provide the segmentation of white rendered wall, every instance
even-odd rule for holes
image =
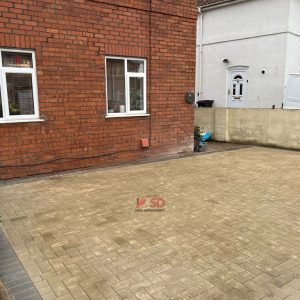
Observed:
[[[290,10],[289,27],[289,31],[295,34],[296,34],[300,35],[300,0],[290,0]]]
[[[277,107],[281,106],[284,95],[285,67],[287,38],[287,34],[282,34],[236,41],[219,44],[208,45],[203,47],[203,53],[202,57],[203,61],[202,80],[203,99],[211,100],[215,100],[215,107],[228,107],[227,99],[228,97],[228,67],[239,66],[248,66],[248,79],[247,98],[244,107],[271,108],[273,104]],[[226,58],[230,60],[230,64],[224,64],[222,60]],[[266,74],[261,74],[264,69]]]
[[[231,40],[236,39],[246,38],[277,33],[282,32],[286,32],[288,28],[289,8],[289,4],[290,0],[250,0],[210,10],[204,13],[204,31],[203,42],[204,44]],[[295,14],[299,14],[299,12],[295,12]]]
[[[300,73],[300,0],[290,0],[290,11],[289,24],[288,31],[289,29],[287,48],[287,59],[286,70],[287,74],[294,73]]]
[[[289,31],[287,45],[286,65],[285,88],[287,87],[289,78],[289,74],[300,73],[300,0],[290,0],[290,10],[289,27]]]
[[[300,37],[290,33],[288,34],[287,47],[286,66],[286,73],[287,75],[293,73],[300,73]]]
[[[286,70],[288,30],[289,26],[296,28],[298,23],[300,28],[299,20],[289,23],[290,1],[298,2],[294,6],[299,4],[300,0],[251,0],[203,12],[202,69],[202,82],[197,84],[197,93],[202,88],[201,100],[210,99],[215,101],[215,107],[228,107],[228,68],[236,66],[248,66],[248,89],[247,100],[245,107],[270,108],[274,105],[280,107],[284,98],[284,89],[286,78]],[[223,59],[228,59],[230,64],[224,64]],[[263,76],[262,70],[267,71]]]

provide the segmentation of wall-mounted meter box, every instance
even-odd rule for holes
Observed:
[[[188,92],[186,95],[186,102],[190,104],[194,103],[195,101],[195,94],[192,92]]]

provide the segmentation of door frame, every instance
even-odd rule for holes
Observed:
[[[231,76],[233,72],[242,72],[246,75],[245,76],[246,89],[244,89],[245,94],[244,95],[244,100],[245,106],[242,108],[244,108],[248,107],[246,105],[248,101],[247,97],[248,95],[248,74],[249,66],[238,65],[240,66],[236,66],[228,67],[227,75],[226,94],[226,108],[232,108],[231,105],[231,86],[232,80]]]
[[[296,107],[291,107],[287,105],[288,103],[288,93],[290,85],[291,85],[291,81],[293,77],[300,77],[300,73],[289,73],[288,75],[287,73],[287,78],[284,93],[283,108],[286,109],[300,109],[300,106],[299,104],[299,107],[295,106]],[[300,101],[299,103],[300,104]]]

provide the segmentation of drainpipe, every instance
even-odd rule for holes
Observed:
[[[203,33],[203,14],[200,7],[198,7],[198,11],[197,30],[197,43],[196,47],[197,55],[196,74],[196,88],[197,94],[196,101],[202,100],[203,99],[202,82],[202,64],[203,66],[202,57],[202,53]]]

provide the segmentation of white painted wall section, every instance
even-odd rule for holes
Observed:
[[[289,22],[289,30],[290,32],[295,34],[300,35],[300,0],[290,0],[290,10],[289,15],[290,13]]]
[[[289,0],[250,0],[248,1],[242,2],[210,10],[204,13],[204,30],[203,43],[205,44],[254,37],[262,35],[269,35],[287,31],[289,19]]]
[[[228,107],[228,68],[236,66],[248,66],[248,84],[247,99],[244,107],[271,108],[273,104],[277,107],[281,106],[284,96],[285,66],[287,37],[286,33],[278,35],[274,35],[241,40],[203,46],[203,53],[202,57],[203,67],[202,73],[203,99],[211,100],[215,100],[215,107]],[[225,58],[229,59],[230,64],[223,64]],[[264,69],[265,74],[261,74]]]
[[[270,108],[274,105],[278,109],[285,100],[286,87],[290,73],[300,73],[300,0],[249,0],[225,6],[211,8],[202,10],[202,20],[198,22],[198,41],[202,46],[202,52],[197,51],[197,77],[196,92],[200,94],[200,100],[215,100],[215,107],[231,107],[228,95],[229,81],[228,76],[230,68],[241,66],[248,67],[247,97],[243,107],[248,108]],[[228,59],[230,63],[223,63],[224,59]]]

